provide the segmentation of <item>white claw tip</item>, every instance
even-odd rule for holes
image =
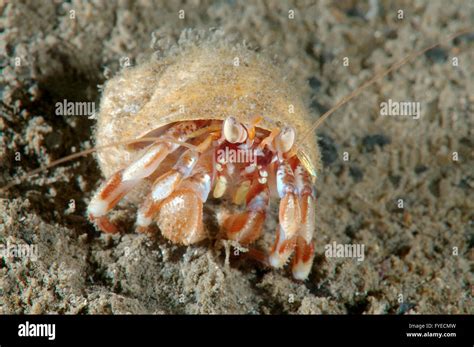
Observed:
[[[274,268],[282,268],[286,263],[286,259],[283,259],[285,258],[280,256],[277,254],[273,253],[269,256],[269,260],[268,258],[270,265]]]
[[[137,216],[136,225],[139,227],[147,227],[152,223],[152,219],[148,217],[147,217],[143,214],[142,213],[138,213]]]
[[[89,204],[87,208],[88,215],[92,215],[96,217],[100,217],[106,214],[107,213],[108,203],[107,201],[97,198],[98,199],[93,199]]]
[[[309,262],[305,263],[302,262],[295,264],[292,269],[292,272],[294,279],[303,281],[307,279],[311,269],[311,266],[312,262]]]

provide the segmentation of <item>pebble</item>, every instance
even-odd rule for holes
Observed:
[[[327,166],[331,164],[335,161],[337,160],[338,154],[334,141],[331,137],[325,134],[320,134],[322,135],[319,135],[318,143],[321,153],[323,164],[325,166]]]
[[[353,178],[355,182],[359,182],[361,181],[363,177],[363,173],[359,166],[355,165],[351,165],[349,169],[349,173],[352,178]]]
[[[321,86],[321,84],[320,80],[313,76],[308,79],[308,82],[310,86],[314,91],[318,91]]]
[[[414,171],[416,174],[420,174],[428,170],[428,167],[424,165],[417,165],[414,170]]]
[[[321,115],[325,113],[328,109],[327,107],[321,104],[316,100],[313,100],[310,105],[310,108],[315,111],[316,111],[318,115]]]
[[[366,152],[373,152],[375,148],[375,146],[379,146],[382,148],[386,145],[391,143],[391,139],[386,136],[382,134],[375,134],[373,135],[369,135],[365,136],[362,140],[362,144],[363,148]]]
[[[439,47],[435,47],[435,48],[428,50],[425,54],[425,55],[431,62],[436,63],[445,63],[448,58],[448,53],[444,49]]]

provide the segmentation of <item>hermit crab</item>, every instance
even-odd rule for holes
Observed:
[[[282,268],[292,256],[292,272],[295,279],[305,280],[310,272],[314,253],[313,236],[315,228],[315,192],[313,187],[319,167],[320,155],[315,137],[308,138],[302,143],[297,142],[299,136],[311,127],[311,120],[305,105],[286,80],[282,73],[269,61],[244,46],[216,45],[203,43],[187,46],[171,56],[159,59],[155,58],[143,64],[125,70],[106,83],[102,97],[95,136],[97,146],[101,147],[119,140],[136,139],[133,144],[104,148],[97,155],[100,168],[107,179],[90,201],[87,211],[89,219],[103,232],[116,233],[118,228],[107,218],[107,213],[123,198],[137,204],[136,229],[140,232],[148,232],[152,223],[156,223],[164,237],[177,244],[191,245],[208,237],[203,222],[203,205],[209,199],[220,199],[243,206],[241,211],[220,216],[219,221],[222,237],[248,246],[262,235],[264,222],[270,199],[279,198],[279,220],[273,247],[266,258],[271,267]]]
[[[30,177],[55,166],[91,153],[97,153],[97,159],[106,180],[92,198],[87,209],[88,219],[106,233],[117,233],[117,228],[106,216],[121,200],[138,205],[136,228],[138,232],[149,232],[154,222],[165,238],[176,244],[191,245],[203,240],[209,236],[203,224],[203,207],[208,199],[219,199],[242,208],[236,213],[223,213],[218,216],[221,237],[246,246],[252,244],[262,236],[264,223],[271,199],[280,199],[274,245],[262,260],[276,268],[282,268],[292,256],[292,272],[295,279],[304,280],[309,276],[314,256],[313,236],[315,229],[315,182],[320,168],[320,155],[314,131],[333,113],[380,79],[437,46],[472,31],[468,28],[458,31],[445,39],[408,55],[367,80],[313,122],[303,102],[282,72],[267,59],[241,45],[231,45],[224,41],[200,41],[178,47],[161,57],[122,71],[106,83],[102,98],[95,135],[96,147],[55,160],[12,181],[0,190],[5,191]]]

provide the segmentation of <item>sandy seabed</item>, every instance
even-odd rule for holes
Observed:
[[[111,214],[125,232],[118,236],[102,235],[85,218],[86,205],[103,178],[92,155],[32,177],[0,195],[0,243],[4,247],[31,245],[39,257],[0,257],[0,313],[143,313],[360,314],[473,313],[474,209],[474,93],[474,34],[468,34],[431,50],[375,84],[338,111],[316,131],[325,164],[316,184],[317,204],[316,257],[310,278],[304,283],[294,281],[289,271],[267,269],[254,262],[234,257],[226,264],[224,248],[216,249],[211,241],[190,247],[176,247],[159,235],[153,238],[133,233],[134,207],[120,205]],[[236,35],[257,50],[275,53],[296,82],[315,119],[368,78],[414,50],[419,50],[463,28],[474,27],[474,5],[472,1],[337,1],[135,1],[90,1],[86,2],[16,1],[1,5],[2,98],[0,124],[0,185],[72,152],[92,147],[95,120],[84,117],[55,116],[55,104],[64,100],[97,103],[100,99],[99,85],[114,76],[126,59],[134,66],[177,40],[184,29],[218,28],[229,35]],[[380,116],[380,103],[389,100],[421,102],[421,118]],[[325,257],[325,245],[334,243],[365,245],[365,260]],[[271,244],[277,222],[276,203],[268,215],[263,245]],[[219,201],[210,201],[204,212],[211,217],[219,207]],[[349,66],[343,66],[343,57],[349,57]],[[180,9],[185,11],[184,19],[178,19]],[[401,198],[405,202],[402,210],[397,204]],[[459,66],[451,64],[454,57],[458,58]],[[401,8],[405,18],[396,18]],[[294,11],[295,19],[289,19],[289,11]],[[76,208],[69,208],[72,199]]]

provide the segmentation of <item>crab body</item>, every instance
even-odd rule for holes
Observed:
[[[174,243],[189,245],[205,239],[207,235],[203,222],[203,204],[210,198],[229,198],[232,203],[244,206],[242,213],[220,215],[219,221],[223,237],[248,245],[261,236],[270,199],[280,198],[279,224],[274,245],[266,260],[274,267],[281,268],[293,254],[293,276],[298,279],[306,279],[310,270],[314,253],[313,238],[315,223],[315,199],[313,186],[319,166],[319,154],[316,138],[311,138],[302,143],[297,143],[298,138],[312,123],[305,105],[276,67],[260,56],[242,47],[216,46],[201,44],[188,47],[171,56],[126,69],[107,83],[103,93],[95,136],[97,145],[101,146],[127,139],[145,139],[133,144],[106,148],[98,153],[97,158],[106,180],[92,199],[88,207],[89,218],[104,232],[117,232],[116,228],[107,218],[107,214],[122,198],[138,205],[136,224],[139,232],[147,232],[152,223],[156,223],[164,236]],[[150,137],[159,139],[151,142]]]

